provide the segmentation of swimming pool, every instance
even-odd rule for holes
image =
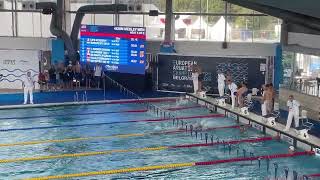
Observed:
[[[318,173],[320,172],[320,158],[312,155],[304,155],[293,157],[278,158],[267,160],[261,157],[259,161],[253,157],[269,155],[275,157],[287,154],[289,145],[274,138],[262,134],[252,128],[242,131],[235,120],[211,112],[205,108],[188,101],[183,100],[175,102],[161,102],[156,104],[161,107],[175,112],[180,120],[173,122],[166,118],[160,117],[149,111],[141,104],[128,103],[124,104],[108,104],[54,107],[50,108],[40,108],[1,110],[0,117],[0,142],[0,179],[21,179],[71,174],[75,174],[74,179],[264,179],[285,176],[285,169],[289,170],[289,177],[293,177],[292,170],[296,171],[300,176]],[[206,126],[202,132],[190,131],[190,125],[196,126],[200,121],[205,122]],[[233,162],[242,158],[243,161]],[[116,172],[110,170],[122,169]],[[298,152],[305,152],[299,148]],[[187,132],[185,129],[187,123]],[[143,170],[154,169],[150,171]]]

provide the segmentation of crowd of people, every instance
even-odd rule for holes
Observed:
[[[97,87],[95,88],[100,88],[101,80],[104,74],[102,67],[98,62],[93,68],[88,64],[83,66],[77,61],[75,65],[70,62],[66,67],[63,62],[56,65],[52,64],[49,69],[45,69],[40,72],[38,76],[38,82],[40,86],[40,91],[52,90],[52,91],[60,89],[71,89],[83,87],[88,88]]]

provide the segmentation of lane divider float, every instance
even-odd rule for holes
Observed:
[[[115,124],[130,123],[134,123],[147,122],[145,123],[154,122],[159,122],[172,120],[172,118],[160,118],[156,119],[152,119],[140,120],[118,121],[112,122],[99,123],[95,123],[77,124],[66,125],[46,126],[31,127],[21,128],[16,128],[0,129],[0,132],[16,131],[33,130],[47,129],[60,128],[80,127],[85,126],[93,126],[106,125]],[[208,115],[189,116],[181,117],[174,118],[177,120],[186,120],[195,119],[212,118],[216,118],[225,117],[225,115],[223,114],[210,114]]]
[[[0,117],[0,120],[4,120],[21,119],[34,119],[39,118],[56,117],[60,117],[73,116],[92,115],[110,114],[125,113],[141,113],[148,112],[148,109],[139,109],[135,110],[130,110],[112,111],[100,112],[76,113],[66,114],[48,115],[31,116],[19,117]],[[197,108],[204,107],[200,105],[196,105],[194,106],[185,106],[168,108],[164,108],[165,110],[174,111],[184,110]]]
[[[250,143],[255,143],[259,142],[270,141],[274,139],[271,137],[261,137],[259,138],[253,138],[238,140],[225,141],[209,143],[191,144],[187,144],[171,146],[148,147],[144,148],[137,148],[118,150],[97,151],[95,152],[86,152],[70,154],[66,154],[50,155],[46,156],[28,157],[22,158],[4,159],[0,159],[0,163],[6,163],[23,162],[30,161],[47,160],[51,159],[68,158],[72,158],[88,156],[104,155],[118,153],[136,152],[151,151],[156,151],[172,149],[190,148],[197,147],[205,147],[223,144],[229,144]]]
[[[86,141],[103,139],[122,138],[138,137],[147,136],[159,135],[174,134],[189,132],[191,131],[189,130],[184,130],[181,129],[177,130],[158,131],[146,133],[122,134],[119,134],[107,136],[101,136],[81,137],[73,138],[44,140],[30,141],[21,142],[11,143],[0,144],[0,147],[8,147],[16,146],[33,145],[39,144],[54,143],[65,143],[69,142]],[[200,131],[203,132],[215,130],[222,129],[238,129],[244,126],[250,126],[248,125],[234,125],[232,126],[226,126],[214,127],[203,129]]]
[[[275,154],[259,156],[251,157],[245,157],[226,159],[200,162],[180,163],[167,164],[163,165],[146,166],[130,168],[127,168],[111,170],[98,171],[88,172],[70,174],[58,175],[41,177],[29,178],[24,180],[42,180],[61,179],[83,177],[102,175],[106,175],[117,174],[134,172],[143,171],[148,171],[166,169],[171,169],[182,168],[198,166],[204,166],[221,164],[226,163],[231,163],[247,161],[251,161],[261,159],[259,160],[266,159],[291,158],[293,157],[309,155],[314,155],[314,151],[301,151],[303,152],[299,152],[284,154]]]

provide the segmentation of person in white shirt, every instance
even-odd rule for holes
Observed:
[[[197,68],[196,65],[193,65],[192,70],[192,78],[193,82],[194,94],[198,93],[199,89],[199,73]]]
[[[26,77],[23,81],[24,95],[24,104],[27,104],[28,97],[28,93],[30,97],[30,104],[33,104],[33,96],[34,80],[32,76],[31,77],[31,72],[27,72],[27,76]]]
[[[289,115],[288,113],[287,123],[285,128],[284,131],[288,131],[289,130],[291,126],[292,120],[294,117],[295,125],[296,128],[299,127],[299,111],[300,103],[296,100],[294,98],[292,94],[291,96],[290,94],[289,99],[287,102],[288,109]]]
[[[218,86],[219,96],[222,97],[224,96],[225,82],[226,78],[222,72],[220,72],[222,71],[218,72]]]
[[[97,63],[95,67],[94,66],[94,70],[95,82],[97,83],[97,87],[100,88],[100,84],[102,72],[102,65],[101,67],[100,63]]]
[[[228,80],[227,83],[228,83],[228,87],[231,93],[232,108],[233,109],[234,109],[236,101],[236,94],[238,87],[235,83],[230,80]]]

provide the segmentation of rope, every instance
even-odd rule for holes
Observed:
[[[66,114],[48,115],[34,116],[16,117],[1,117],[0,120],[21,119],[33,119],[38,118],[55,117],[59,117],[72,116],[89,115],[93,115],[108,114],[125,113],[141,113],[149,111],[146,109],[140,109],[138,110],[132,110],[114,111],[99,112],[85,113],[80,113]],[[183,110],[196,108],[203,107],[198,105],[196,106],[176,107],[172,108],[168,108],[165,110],[174,111]]]
[[[320,177],[320,174],[309,174],[311,175],[307,175],[307,177]]]
[[[24,179],[27,180],[41,180],[60,179],[70,178],[81,177],[91,176],[102,175],[108,175],[113,174],[126,173],[140,171],[148,171],[164,169],[171,169],[176,168],[189,167],[194,166],[194,163],[178,163],[174,164],[160,165],[151,166],[147,166],[131,168],[118,169],[114,170],[97,171],[91,172],[80,173],[72,174],[60,175],[43,177]]]
[[[45,129],[60,128],[80,127],[85,126],[91,126],[108,125],[113,124],[130,123],[149,122],[157,122],[168,121],[172,119],[170,118],[158,118],[160,119],[155,119],[139,120],[121,121],[112,122],[98,123],[77,124],[69,125],[65,125],[47,126],[32,127],[22,128],[14,128],[4,129],[0,129],[0,132],[16,131],[33,130]],[[222,114],[214,114],[210,115],[205,115],[195,116],[179,117],[175,119],[183,119],[185,120],[192,119],[211,118],[216,117],[216,118],[220,117],[224,117],[224,115]]]
[[[23,162],[27,161],[46,160],[50,159],[67,158],[73,158],[78,157],[89,156],[104,155],[114,153],[137,152],[148,151],[158,151],[168,149],[190,148],[195,147],[205,147],[219,144],[223,144],[221,143],[218,143],[214,144],[190,144],[184,145],[170,146],[150,147],[142,148],[138,148],[119,150],[98,151],[96,152],[88,152],[69,154],[51,155],[47,156],[29,157],[22,158],[6,159],[0,159],[0,163],[4,163]],[[271,137],[267,137],[265,138],[256,138],[246,139],[235,141],[229,141],[223,142],[226,144],[234,143],[251,142],[258,142],[272,140],[272,138]]]
[[[64,143],[68,142],[85,141],[100,139],[122,138],[136,137],[149,136],[158,135],[175,134],[182,133],[186,132],[187,131],[184,130],[172,130],[168,131],[160,131],[147,133],[141,134],[142,133],[134,134],[121,134],[106,136],[98,136],[84,137],[74,138],[60,139],[44,140],[32,141],[18,142],[14,143],[0,144],[0,147],[10,147],[14,146],[33,145],[37,144],[56,143]],[[238,125],[234,125],[236,126],[230,126],[214,127],[201,130],[204,131],[202,132],[220,129],[227,129],[229,128],[234,129],[242,127]],[[188,133],[190,130],[187,130]]]
[[[262,158],[268,158],[272,159],[279,158],[286,158],[299,156],[308,155],[312,155],[315,153],[311,151],[305,151],[303,152],[298,152],[291,154],[276,154],[272,155],[243,158],[235,158],[219,160],[210,161],[202,162],[177,163],[172,164],[160,165],[150,166],[146,166],[131,168],[127,168],[111,170],[98,171],[69,174],[52,176],[40,177],[25,179],[26,180],[40,180],[61,179],[70,178],[83,177],[92,176],[103,175],[107,175],[125,173],[141,171],[148,171],[164,169],[172,169],[185,167],[202,166],[213,165],[225,163],[230,163],[243,161],[247,161],[256,160]]]

